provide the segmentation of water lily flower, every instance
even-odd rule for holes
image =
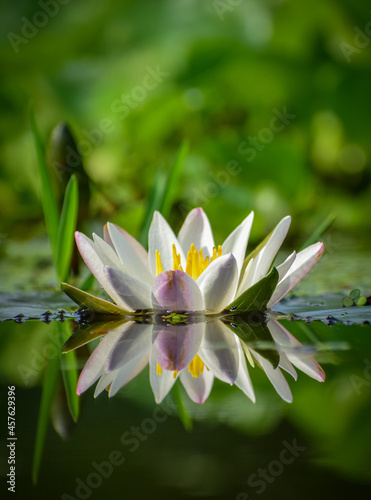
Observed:
[[[149,231],[149,247],[148,251],[126,231],[114,224],[108,223],[104,228],[104,240],[94,233],[92,240],[83,234],[76,231],[76,241],[82,257],[100,284],[117,306],[117,312],[127,313],[145,309],[189,312],[204,311],[219,313],[226,309],[231,303],[267,275],[289,229],[291,218],[285,217],[260,246],[245,259],[246,250],[253,220],[253,212],[249,214],[220,246],[215,243],[209,220],[201,208],[196,208],[189,213],[177,236],[160,213],[155,211]],[[268,309],[272,307],[284,297],[310,270],[321,256],[324,250],[324,243],[318,242],[298,253],[294,252],[282,263],[277,267],[278,275],[278,282],[267,304]]]
[[[95,396],[108,388],[110,397],[114,395],[149,364],[150,382],[157,403],[161,402],[167,395],[178,378],[191,399],[197,403],[203,403],[209,396],[215,378],[239,388],[255,403],[255,396],[248,369],[247,359],[252,367],[257,363],[264,371],[279,395],[287,402],[293,401],[290,388],[281,370],[288,372],[296,381],[297,375],[294,366],[318,381],[324,381],[324,372],[311,354],[300,352],[301,344],[277,321],[272,319],[266,324],[272,336],[272,348],[278,353],[278,364],[275,368],[258,346],[243,342],[220,320],[172,325],[166,324],[142,324],[129,321],[109,330],[91,355],[80,375],[77,390],[79,395],[97,381]]]

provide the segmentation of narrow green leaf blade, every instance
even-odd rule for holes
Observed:
[[[134,313],[123,309],[115,304],[103,299],[94,296],[88,293],[78,289],[66,283],[61,283],[61,287],[64,292],[75,302],[80,306],[81,306],[97,313],[103,314],[126,315],[134,315]]]
[[[31,129],[35,145],[38,171],[41,182],[41,191],[42,203],[46,227],[52,248],[54,257],[55,257],[57,244],[59,220],[58,208],[50,177],[49,172],[45,158],[45,151],[36,122],[33,110],[30,110],[30,119]]]
[[[50,411],[54,396],[58,378],[59,368],[59,357],[55,355],[49,362],[45,372],[43,384],[42,394],[37,427],[34,454],[33,458],[32,477],[33,483],[36,484],[40,467],[42,455],[49,419]]]
[[[230,304],[226,307],[225,312],[230,312],[234,314],[240,314],[253,311],[264,311],[267,309],[267,305],[277,285],[279,276],[277,269],[273,267],[272,271],[266,276],[247,290]]]
[[[63,281],[67,279],[69,274],[70,264],[74,246],[74,234],[76,226],[78,211],[78,182],[75,174],[71,176],[71,177],[67,185],[62,209],[57,240],[56,261],[57,270],[59,281]]]
[[[76,354],[73,350],[60,356],[60,363],[68,407],[72,417],[75,422],[77,421],[79,413],[79,399],[76,392],[78,376],[77,375],[77,367]],[[63,345],[70,335],[70,327],[68,322],[67,322],[57,324],[59,333],[60,344]]]
[[[172,166],[169,171],[167,178],[162,201],[161,205],[159,209],[164,217],[167,218],[170,212],[171,207],[175,196],[180,175],[184,162],[188,154],[189,150],[189,142],[186,140],[184,140],[181,145],[180,149],[179,149],[174,162]]]
[[[304,250],[304,249],[320,240],[321,236],[326,232],[336,219],[336,215],[334,214],[330,214],[313,232],[310,236],[305,242],[302,246],[299,251]]]
[[[166,176],[165,170],[160,169],[156,172],[146,211],[142,224],[139,241],[145,246],[147,246],[148,240],[148,232],[155,210],[159,211],[166,217],[168,216],[177,190],[177,185],[184,161],[188,153],[189,149],[188,141],[184,140],[177,153],[175,160]]]

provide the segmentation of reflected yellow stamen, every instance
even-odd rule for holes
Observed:
[[[188,369],[192,376],[192,377],[197,378],[199,377],[200,373],[203,374],[204,369],[205,365],[204,363],[198,355],[196,355],[188,366]]]
[[[161,261],[161,254],[160,254],[157,249],[155,253],[156,263],[156,276],[163,272],[163,269]]]
[[[201,248],[198,252],[194,244],[191,244],[190,249],[187,253],[185,272],[195,280],[199,277],[208,266],[212,262],[218,257],[222,256],[222,249],[221,245],[213,248],[213,253],[211,257],[207,256],[205,260],[202,249]],[[181,264],[181,256],[177,252],[175,244],[172,245],[173,263],[173,270],[179,270],[183,271],[183,268]],[[156,276],[162,272],[163,270],[161,259],[161,255],[157,249],[155,254],[156,264]]]
[[[158,375],[162,375],[162,368],[157,362],[156,364],[156,374]]]
[[[173,371],[173,378],[176,379],[177,375],[179,372],[180,371]]]

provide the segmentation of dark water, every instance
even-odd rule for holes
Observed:
[[[80,396],[80,415],[77,423],[73,422],[67,408],[61,374],[58,381],[37,484],[32,485],[31,472],[41,395],[41,385],[46,366],[59,354],[58,321],[43,322],[38,319],[23,322],[27,315],[0,323],[1,363],[1,444],[2,498],[53,499],[122,498],[135,499],[200,498],[241,500],[259,498],[369,498],[371,490],[371,344],[368,308],[340,309],[338,298],[294,299],[280,307],[285,314],[290,308],[300,320],[280,322],[305,346],[296,353],[305,359],[313,355],[326,373],[326,382],[320,383],[298,369],[298,381],[285,374],[293,396],[293,403],[286,403],[277,393],[262,368],[248,366],[256,397],[255,404],[237,387],[215,379],[209,398],[201,405],[190,400],[179,381],[178,397],[172,391],[161,404],[156,404],[150,384],[148,366],[110,399],[106,390],[94,399],[94,385]],[[7,491],[6,474],[9,470],[8,460],[6,410],[8,386],[14,386],[16,397],[16,494]],[[83,368],[98,340],[94,340],[76,350],[79,371]],[[270,346],[255,338],[254,348],[269,359]],[[33,311],[22,309],[29,316],[38,317],[46,310],[41,299]],[[179,392],[188,416],[188,425],[180,417]],[[41,319],[60,318],[59,307],[49,307],[51,314]],[[16,311],[12,298],[3,314],[9,317]],[[71,333],[81,328],[74,319],[67,319]],[[62,317],[76,315],[67,312]]]

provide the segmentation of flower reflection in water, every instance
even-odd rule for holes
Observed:
[[[248,368],[258,366],[263,370],[281,398],[288,402],[292,402],[292,392],[282,372],[285,371],[296,380],[297,374],[295,367],[319,382],[325,381],[325,374],[310,352],[284,327],[274,317],[268,320],[261,314],[262,321],[251,321],[251,315],[247,317],[228,318],[228,323],[224,323],[221,319],[207,318],[200,316],[191,318],[178,315],[169,317],[157,315],[147,319],[144,323],[136,322],[126,319],[103,324],[90,325],[87,329],[83,329],[66,342],[64,352],[76,348],[100,336],[100,341],[83,368],[78,382],[77,393],[81,394],[96,382],[95,397],[106,388],[112,397],[143,370],[149,363],[150,381],[156,402],[160,403],[179,379],[191,399],[197,403],[205,402],[211,391],[215,377],[228,384],[237,386],[255,403],[255,395]]]

